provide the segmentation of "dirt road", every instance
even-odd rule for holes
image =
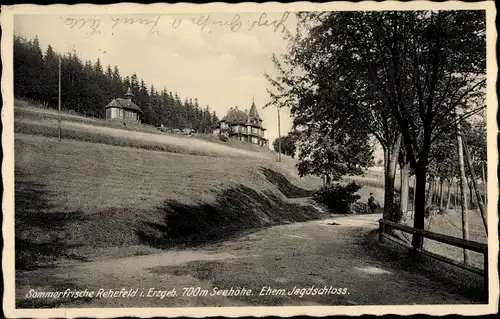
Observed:
[[[187,250],[171,250],[160,254],[91,262],[57,268],[18,273],[16,280],[17,306],[22,308],[41,307],[158,307],[312,305],[384,305],[407,304],[467,304],[479,302],[461,294],[456,288],[444,285],[425,274],[405,270],[392,262],[379,258],[367,242],[373,242],[373,232],[378,226],[379,215],[357,215],[272,227],[242,236],[236,239]],[[68,288],[71,292],[86,290],[95,292],[92,297],[60,299],[26,297],[30,292],[65,291]],[[114,298],[103,296],[122,289]]]

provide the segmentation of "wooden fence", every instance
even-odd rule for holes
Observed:
[[[486,244],[468,240],[464,240],[459,238],[449,236],[425,230],[413,228],[408,226],[399,224],[388,220],[380,219],[379,222],[379,241],[382,242],[384,237],[407,248],[414,250],[419,254],[427,256],[472,272],[484,276],[484,289],[487,297],[488,295],[488,247]],[[426,238],[453,246],[477,252],[483,254],[484,260],[483,270],[465,263],[454,260],[422,249],[416,249],[398,240],[392,236],[386,233],[387,228],[393,228],[407,233],[420,235],[422,242],[424,237]]]

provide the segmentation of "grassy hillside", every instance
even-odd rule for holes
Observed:
[[[143,139],[145,135],[149,141],[168,143],[169,140],[175,141],[173,143],[189,144],[194,138],[195,142],[209,142],[213,144],[228,146],[234,148],[257,152],[271,154],[271,150],[265,147],[261,147],[232,139],[226,142],[219,141],[219,138],[208,132],[208,134],[196,134],[193,136],[187,136],[171,133],[161,132],[151,125],[139,124],[134,124],[130,123],[126,125],[119,121],[108,121],[100,119],[81,116],[65,112],[61,112],[62,128],[62,134],[64,138],[69,138],[99,142],[104,142],[106,139],[102,134],[107,135],[113,131],[115,136],[118,129],[120,137],[128,138],[134,136]],[[24,101],[16,100],[14,112],[16,120],[16,132],[32,134],[39,134],[47,136],[57,136],[57,121],[59,117],[57,111],[45,108],[34,107]],[[106,143],[113,139],[108,135]],[[149,134],[137,134],[137,132]]]
[[[271,161],[256,157],[240,158],[187,155],[125,147],[120,147],[73,140],[58,140],[54,138],[16,133],[15,142],[16,238],[17,261],[30,266],[52,262],[56,256],[63,254],[69,259],[85,259],[111,256],[149,253],[155,249],[180,243],[194,243],[208,239],[216,239],[248,228],[320,218],[326,216],[324,212],[311,205],[308,200],[298,198],[309,196],[313,181],[302,180]]]
[[[426,218],[425,223],[425,229],[450,236],[462,238],[462,219],[460,210],[450,210],[442,215],[437,215]],[[483,243],[488,243],[488,239],[480,214],[479,210],[468,210],[468,239]],[[437,254],[459,261],[463,261],[463,250],[459,248],[437,242],[433,240],[424,239],[424,249]],[[478,268],[482,268],[484,263],[483,255],[475,252],[469,251],[469,262]],[[409,234],[400,232],[399,235],[403,237],[410,244],[411,238]],[[412,227],[414,223],[413,219],[409,218],[405,223]]]
[[[280,163],[276,163],[276,153],[264,148],[236,141],[224,143],[211,136],[188,137],[162,133],[153,128],[145,126],[118,126],[114,123],[67,114],[63,115],[63,140],[57,141],[57,115],[54,111],[16,106],[15,121],[16,260],[20,269],[66,261],[152,253],[162,248],[180,244],[195,244],[211,239],[220,239],[246,229],[325,217],[327,213],[306,198],[322,184],[318,178],[310,177],[298,178],[295,166],[296,160],[283,155]],[[364,176],[345,177],[365,185],[358,193],[365,203],[371,191],[383,205],[383,172],[371,169]],[[460,237],[460,216],[453,212],[448,215],[436,217],[430,224],[433,231]],[[484,241],[486,237],[481,232],[478,214],[471,214],[471,240]],[[447,250],[428,241],[425,246],[432,251],[460,259],[460,251]],[[476,255],[473,260],[480,262]]]

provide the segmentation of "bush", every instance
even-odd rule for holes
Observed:
[[[228,141],[228,137],[224,135],[219,135],[219,139],[224,142],[227,142]]]
[[[363,187],[355,182],[350,182],[349,184],[343,185],[339,183],[331,184],[324,186],[313,194],[313,198],[316,202],[324,204],[330,209],[339,213],[346,214],[351,213],[351,205],[355,202],[360,199],[360,196],[355,194],[358,191]]]

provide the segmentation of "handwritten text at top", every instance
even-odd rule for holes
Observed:
[[[114,32],[124,25],[143,27],[147,35],[160,35],[163,28],[169,28],[178,29],[182,24],[191,23],[197,26],[202,30],[211,26],[226,28],[232,32],[238,32],[244,30],[252,31],[257,28],[267,28],[274,32],[289,33],[285,23],[289,17],[290,12],[283,12],[280,18],[276,19],[269,18],[267,13],[260,14],[259,18],[254,20],[244,20],[239,13],[235,13],[231,18],[226,20],[220,19],[214,19],[211,14],[202,14],[189,18],[173,17],[173,20],[166,22],[161,20],[162,16],[158,15],[151,18],[119,17],[109,17],[110,26],[104,27],[105,23],[101,19],[93,18],[74,18],[68,17],[64,19],[64,24],[72,30],[80,30],[88,32],[87,37],[89,38],[97,34],[108,31]]]

